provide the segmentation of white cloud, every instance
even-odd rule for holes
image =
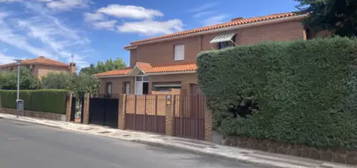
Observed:
[[[218,16],[214,16],[204,19],[202,22],[203,25],[210,25],[217,24],[225,22],[228,17],[227,15],[216,15]]]
[[[2,13],[0,13],[0,42],[2,42],[12,46],[16,47],[20,49],[25,50],[30,53],[36,55],[50,55],[50,53],[42,49],[32,46],[24,36],[20,35],[15,33],[10,26],[6,23],[4,19],[6,14]]]
[[[155,20],[156,17],[165,16],[162,12],[152,9],[147,9],[143,7],[139,6],[113,4],[104,7],[99,9],[92,13],[84,13],[84,20],[94,26],[95,28],[121,32],[124,33],[135,33],[147,35],[153,35],[173,33],[174,32],[183,30],[183,25],[182,21],[178,19],[174,19],[165,21],[159,21]],[[122,24],[119,24],[118,18],[120,19],[124,18],[135,19],[139,21],[122,22]]]
[[[46,6],[49,8],[57,10],[69,10],[75,8],[80,8],[87,7],[89,3],[89,1],[87,0],[43,0],[41,1],[46,1]]]
[[[188,12],[195,13],[206,11],[211,9],[217,6],[218,4],[217,2],[213,2],[211,3],[207,3],[198,7],[192,9]]]
[[[30,3],[26,3],[26,8],[34,12],[35,16],[23,17],[17,17],[17,15],[10,16],[8,13],[0,12],[0,42],[7,44],[11,46],[27,52],[35,56],[39,56],[40,55],[55,59],[70,61],[73,54],[75,58],[74,59],[79,67],[88,66],[82,51],[86,51],[91,50],[88,45],[90,41],[79,34],[78,30],[65,25],[57,18],[53,16],[40,6],[33,5]]]
[[[94,22],[93,25],[95,28],[101,29],[114,30],[115,27],[117,22],[116,20],[112,20],[108,21],[102,21]]]
[[[23,0],[0,0],[0,3],[6,2],[4,3],[9,2],[19,2]]]
[[[136,22],[127,22],[120,26],[118,26],[118,31],[128,33],[138,33],[146,35],[166,34],[172,33],[178,31],[182,31],[183,29],[183,24],[181,20],[177,19],[172,19],[174,20],[162,21],[164,22],[157,21],[147,20]]]
[[[6,64],[14,62],[15,57],[9,56],[6,55],[0,52],[0,64]]]
[[[85,21],[90,22],[100,21],[105,20],[105,16],[103,14],[99,13],[85,13],[84,16]]]
[[[194,14],[193,15],[194,18],[201,18],[206,16],[211,15],[216,13],[216,11],[201,11],[203,12],[198,12]]]
[[[8,3],[12,2],[16,2],[31,3],[38,2],[45,5],[47,8],[59,11],[64,11],[69,10],[75,8],[81,8],[88,7],[90,0],[0,0],[0,3],[6,2]],[[30,2],[31,1],[33,2]]]
[[[111,4],[113,5],[109,5],[106,7],[98,9],[97,13],[102,13],[107,15],[116,17],[121,18],[143,19],[150,19],[157,16],[163,16],[163,13],[159,12],[161,11],[151,9],[147,9],[143,7],[139,6],[125,5]]]

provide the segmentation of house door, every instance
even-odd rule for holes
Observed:
[[[149,88],[148,77],[146,76],[136,76],[135,87],[135,94],[138,95],[148,94],[148,86]]]

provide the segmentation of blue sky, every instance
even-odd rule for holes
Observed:
[[[246,17],[261,16],[276,13],[295,11],[297,3],[293,0],[165,0],[52,0],[0,0],[0,64],[12,62],[13,59],[33,58],[40,55],[66,62],[73,60],[77,63],[79,67],[84,67],[90,64],[109,59],[121,58],[127,62],[129,61],[129,53],[122,48],[133,41],[194,28],[202,26],[224,22],[236,17]]]

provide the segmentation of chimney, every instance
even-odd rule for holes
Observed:
[[[243,17],[237,17],[230,20],[233,21],[231,22],[236,21],[243,20],[245,18]]]
[[[70,73],[75,73],[77,69],[76,68],[76,64],[72,62],[70,63],[69,64],[69,69]]]

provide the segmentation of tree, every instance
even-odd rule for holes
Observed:
[[[126,66],[125,62],[120,58],[114,60],[110,59],[104,62],[99,62],[95,65],[92,64],[88,67],[81,69],[81,73],[84,73],[92,75],[94,74],[103,72],[112,70],[125,68]]]
[[[79,97],[83,97],[86,93],[93,94],[97,93],[97,91],[100,85],[100,83],[99,81],[95,76],[84,73],[80,73],[79,75],[76,74],[71,77],[69,84],[67,89],[71,90],[74,94],[74,95]]]
[[[337,35],[344,36],[357,36],[357,0],[295,0],[301,3],[298,7],[302,12],[306,12],[311,15],[306,19],[305,23],[307,27],[311,28],[315,32],[322,30],[328,30],[333,33]]]
[[[42,88],[47,89],[65,89],[69,88],[70,83],[71,81],[72,75],[68,73],[49,73],[48,75],[43,78],[42,77],[41,84]]]
[[[25,67],[21,67],[20,70],[20,89],[38,89],[39,87],[39,80],[35,77],[34,77],[29,69]],[[17,71],[2,71],[4,72],[0,72],[0,89],[4,89],[13,90],[17,89]]]

